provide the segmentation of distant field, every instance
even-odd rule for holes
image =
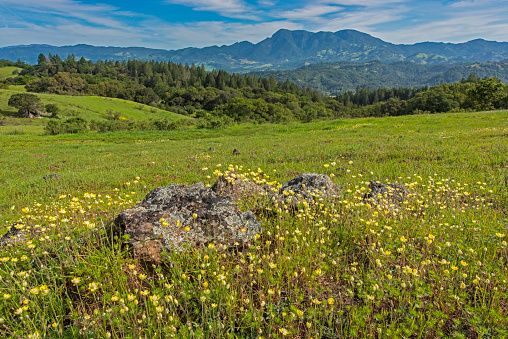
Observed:
[[[48,94],[36,94],[45,104],[55,104],[59,106],[62,117],[79,116],[88,120],[106,120],[108,112],[121,112],[120,118],[136,120],[153,119],[167,118],[174,121],[188,118],[184,116],[149,106],[121,99],[92,96],[71,96]],[[0,90],[0,113],[6,116],[13,115],[18,111],[15,108],[9,107],[7,103],[11,95],[17,93],[22,90],[21,86],[10,86],[14,89],[4,90]],[[44,124],[44,118],[34,124]],[[13,120],[12,124],[17,124]]]
[[[0,67],[0,80],[6,79],[6,78],[14,76],[13,73],[15,70],[20,71],[22,70],[22,68],[9,66],[7,67]]]

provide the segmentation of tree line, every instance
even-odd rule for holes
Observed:
[[[74,95],[95,95],[130,100],[199,119],[201,127],[216,128],[239,122],[263,122],[308,121],[343,117],[386,116],[508,107],[508,87],[496,78],[478,79],[474,73],[457,83],[441,85],[430,88],[360,88],[332,97],[326,96],[307,87],[300,87],[288,81],[279,82],[272,76],[264,77],[248,74],[232,74],[219,70],[207,72],[204,66],[200,66],[160,61],[141,61],[137,60],[94,62],[82,58],[77,60],[72,54],[63,60],[57,55],[45,56],[41,54],[37,65],[23,65],[18,77],[5,79],[13,83],[26,82],[25,86],[28,92]]]

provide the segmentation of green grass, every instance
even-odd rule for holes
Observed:
[[[6,66],[8,67],[0,67],[0,80],[5,80],[5,79],[10,77],[14,77],[13,73],[16,69],[18,72],[22,70],[22,68],[10,66]]]
[[[120,119],[126,119],[139,120],[167,118],[174,121],[188,118],[184,116],[149,106],[121,99],[92,96],[71,96],[48,94],[37,94],[44,104],[56,104],[60,109],[62,117],[79,116],[88,120],[103,120],[107,118],[108,112],[120,112]],[[12,116],[18,111],[14,108],[8,107],[8,101],[11,95],[19,92],[20,88],[5,90],[0,90],[0,113],[6,116]],[[41,120],[42,125],[45,121]]]
[[[507,273],[508,197],[508,112],[447,114],[343,120],[283,125],[242,125],[223,130],[184,130],[48,136],[38,134],[37,126],[0,126],[0,216],[5,229],[16,220],[33,222],[40,233],[31,240],[0,250],[0,296],[7,295],[0,305],[0,333],[4,337],[22,337],[38,332],[42,337],[193,338],[407,338],[466,337],[506,338],[508,304]],[[215,182],[217,171],[257,172],[259,167],[267,180],[281,183],[305,171],[330,174],[344,192],[339,201],[323,201],[290,214],[273,207],[263,198],[237,202],[242,209],[257,210],[264,230],[254,244],[238,253],[206,248],[182,254],[166,254],[173,267],[154,268],[134,260],[123,238],[112,239],[107,226],[121,210],[134,205],[155,187],[174,183]],[[419,195],[397,212],[360,203],[370,180],[402,183]],[[61,175],[61,180],[44,181],[41,176],[53,173]],[[243,155],[231,155],[234,147]],[[216,278],[223,274],[225,283]]]

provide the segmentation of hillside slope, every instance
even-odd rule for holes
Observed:
[[[159,119],[163,118],[175,121],[189,118],[185,116],[134,102],[121,99],[100,97],[96,96],[74,96],[50,94],[37,94],[44,104],[56,104],[60,109],[60,115],[64,117],[79,116],[88,120],[103,120],[107,119],[108,113],[120,113],[120,119],[133,120],[140,120]],[[8,89],[10,90],[0,90],[0,114],[7,116],[14,115],[18,110],[7,105],[10,95],[19,93],[19,90]]]
[[[399,62],[388,64],[377,61],[362,63],[350,63],[346,62],[317,64],[286,71],[277,71],[255,72],[261,76],[269,76],[273,74],[278,82],[288,80],[302,86],[307,86],[328,94],[335,94],[344,92],[348,90],[354,90],[358,87],[382,88],[405,87],[415,87],[434,86],[445,83],[454,83],[468,77],[471,73],[475,73],[478,78],[491,77],[498,77],[503,83],[508,83],[508,60],[497,62],[490,62],[455,65],[420,65],[409,62]]]

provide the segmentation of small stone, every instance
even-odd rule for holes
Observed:
[[[57,174],[50,174],[48,175],[43,176],[44,181],[45,180],[60,179],[62,178]]]
[[[236,148],[233,150],[233,155],[241,155],[241,151],[240,153]]]
[[[211,152],[215,151],[215,148],[214,147],[210,147],[209,150],[209,151],[213,151]]]

